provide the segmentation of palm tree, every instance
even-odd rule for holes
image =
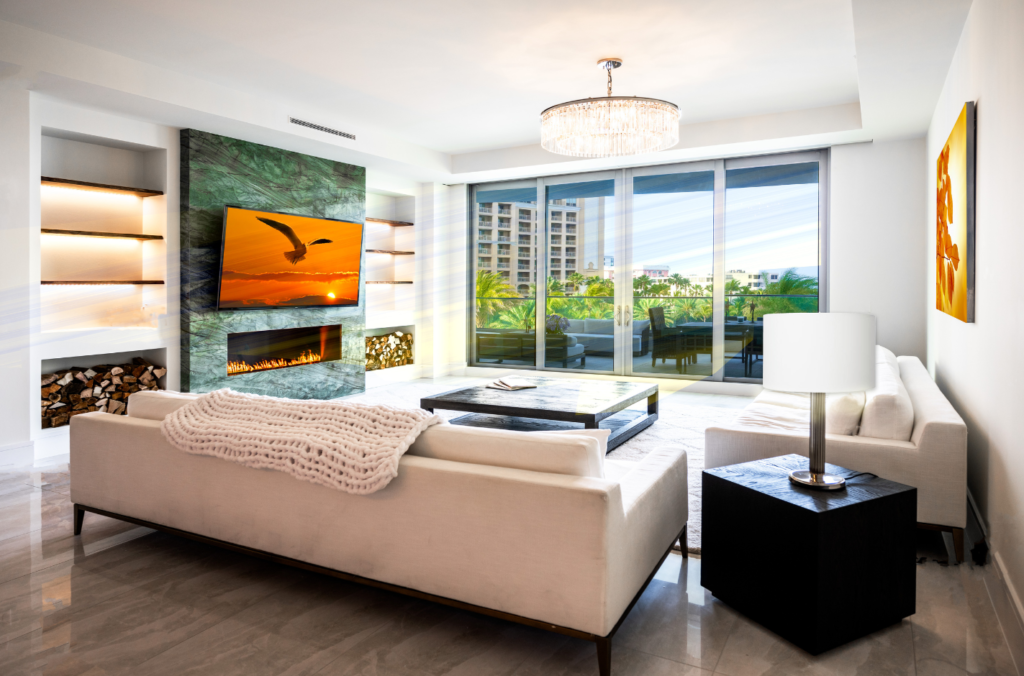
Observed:
[[[567,276],[567,281],[572,285],[574,293],[579,294],[581,287],[586,283],[587,279],[584,275],[577,271],[576,271]]]
[[[649,290],[652,284],[652,281],[650,277],[646,275],[642,275],[636,278],[633,281],[635,295],[645,296],[649,294]]]
[[[794,268],[790,268],[780,275],[778,280],[767,284],[764,291],[765,298],[761,299],[762,310],[759,314],[809,312],[816,312],[817,308],[818,281],[816,277],[799,275]],[[806,300],[777,296],[809,296]],[[767,274],[762,273],[763,277],[768,278]]]
[[[669,284],[658,282],[650,285],[647,295],[654,296],[666,296],[670,290]]]
[[[531,299],[515,303],[512,306],[505,309],[499,314],[495,322],[495,328],[523,329],[528,330],[532,329],[535,323],[535,317],[536,301]]]
[[[682,291],[684,287],[684,283],[688,283],[688,281],[679,274],[675,273],[668,278],[669,283],[678,291]]]
[[[506,298],[515,298],[519,295],[513,287],[498,273],[488,272],[480,269],[477,274],[476,285],[476,297],[477,309],[476,320],[478,328],[486,328],[496,313],[508,307],[508,301],[500,300]]]

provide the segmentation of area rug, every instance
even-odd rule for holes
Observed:
[[[704,467],[704,432],[708,427],[729,425],[741,410],[737,408],[700,405],[693,405],[685,393],[678,392],[664,397],[659,402],[659,418],[657,422],[610,453],[608,459],[636,461],[658,448],[681,447],[687,452],[689,516],[687,534],[687,548],[690,554],[701,554],[701,500],[702,492],[701,473]],[[361,394],[350,396],[345,400],[371,404],[385,403],[397,406],[418,407],[420,398],[485,382],[478,378],[445,378],[443,382],[424,380],[411,381],[375,388]],[[463,414],[458,412],[438,410],[437,414],[449,419]]]

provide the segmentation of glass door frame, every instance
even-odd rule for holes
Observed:
[[[830,148],[722,159],[704,160],[484,183],[470,186],[467,217],[470,236],[468,278],[470,318],[467,335],[469,366],[491,367],[478,362],[473,337],[476,319],[475,242],[477,192],[481,189],[520,189],[535,186],[538,212],[537,227],[536,268],[538,276],[535,299],[536,355],[535,364],[501,364],[499,368],[536,370],[666,379],[760,383],[760,379],[725,377],[725,345],[726,217],[726,171],[730,169],[818,162],[818,227],[819,249],[818,312],[829,312],[829,248]],[[633,287],[632,283],[633,179],[641,176],[708,171],[714,169],[714,235],[712,313],[713,338],[711,375],[693,375],[633,373],[632,334]],[[613,371],[567,369],[546,366],[545,334],[540,328],[545,325],[547,306],[547,279],[550,271],[548,186],[614,179],[613,251],[615,258],[615,317],[621,312],[627,321],[617,321],[614,331]]]
[[[722,311],[721,321],[716,321],[713,342],[720,361],[716,362],[716,380],[730,382],[761,384],[761,379],[741,377],[724,378],[725,319],[724,315],[726,262],[725,254],[726,248],[725,234],[728,227],[726,216],[726,171],[732,169],[776,166],[814,162],[818,163],[818,313],[828,312],[828,276],[830,267],[828,263],[829,203],[830,184],[829,179],[830,148],[823,149],[725,159],[720,161],[723,166],[720,186],[716,170],[716,246],[714,291],[715,301],[715,318]],[[719,206],[718,193],[721,187],[721,209],[722,227],[718,229]]]
[[[724,347],[721,339],[725,331],[717,320],[724,309],[724,302],[718,297],[721,286],[718,278],[721,267],[719,256],[724,260],[724,240],[719,244],[720,233],[725,231],[718,226],[724,215],[724,166],[722,160],[701,160],[690,162],[636,167],[625,170],[625,211],[620,246],[623,251],[624,271],[628,271],[623,287],[626,297],[626,314],[632,319],[633,289],[632,283],[633,265],[633,213],[634,179],[640,177],[715,171],[714,192],[714,257],[713,270],[712,321],[713,331],[712,374],[707,376],[660,373],[633,373],[632,334],[631,322],[628,333],[617,345],[617,354],[626,368],[618,372],[627,376],[690,380],[722,380]]]
[[[622,253],[624,241],[622,236],[624,216],[623,204],[625,170],[620,169],[538,178],[538,199],[544,210],[542,246],[538,246],[538,251],[543,250],[543,266],[538,266],[538,276],[536,312],[536,326],[541,327],[545,325],[547,310],[547,281],[550,268],[549,236],[550,232],[549,214],[550,210],[547,200],[547,188],[551,186],[609,180],[614,180],[614,206],[612,219],[613,237],[613,255],[617,261]],[[622,375],[624,366],[621,347],[623,328],[617,320],[614,330],[613,339],[613,370],[584,370],[546,366],[546,338],[544,332],[538,329],[536,368],[544,370],[601,375]],[[623,305],[624,286],[621,282],[621,269],[616,264],[615,279],[615,311],[617,318]],[[578,224],[579,228],[585,228],[585,224]],[[577,261],[581,260],[583,256],[577,255]],[[539,282],[543,272],[543,284]]]

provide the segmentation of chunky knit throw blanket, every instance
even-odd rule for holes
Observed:
[[[161,432],[171,444],[188,453],[212,456],[254,468],[279,470],[303,480],[356,494],[368,494],[384,488],[397,474],[399,460],[423,430],[444,420],[424,410],[331,401],[295,400],[248,394],[222,389],[202,396],[169,414],[162,423]]]

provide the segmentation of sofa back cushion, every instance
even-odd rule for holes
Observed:
[[[579,319],[569,319],[568,321],[569,325],[567,329],[565,329],[565,333],[574,334],[580,334],[584,333],[584,324],[585,320]]]
[[[584,333],[589,334],[603,334],[612,335],[614,328],[614,320],[610,319],[584,319]]]
[[[633,335],[641,335],[651,324],[650,320],[634,320],[632,323],[632,331]]]
[[[826,433],[851,436],[857,434],[865,403],[865,392],[851,392],[849,393],[829,393],[826,397]],[[784,418],[792,415],[787,409],[800,411],[803,419],[808,421],[810,404],[809,394],[784,392],[765,389],[756,398],[756,403],[766,406],[774,407]]]
[[[866,398],[859,431],[860,436],[891,440],[909,441],[914,427],[914,411],[912,402],[900,376],[899,366],[892,352],[880,346],[876,350],[876,383],[874,388],[866,393]]]
[[[142,391],[131,394],[128,399],[127,414],[130,417],[152,420],[162,420],[169,414],[200,396],[199,394],[164,391]]]
[[[406,452],[410,455],[475,464],[582,477],[604,478],[603,459],[600,453],[601,444],[598,439],[580,434],[551,434],[540,432],[519,432],[448,424],[432,426],[422,433]]]

